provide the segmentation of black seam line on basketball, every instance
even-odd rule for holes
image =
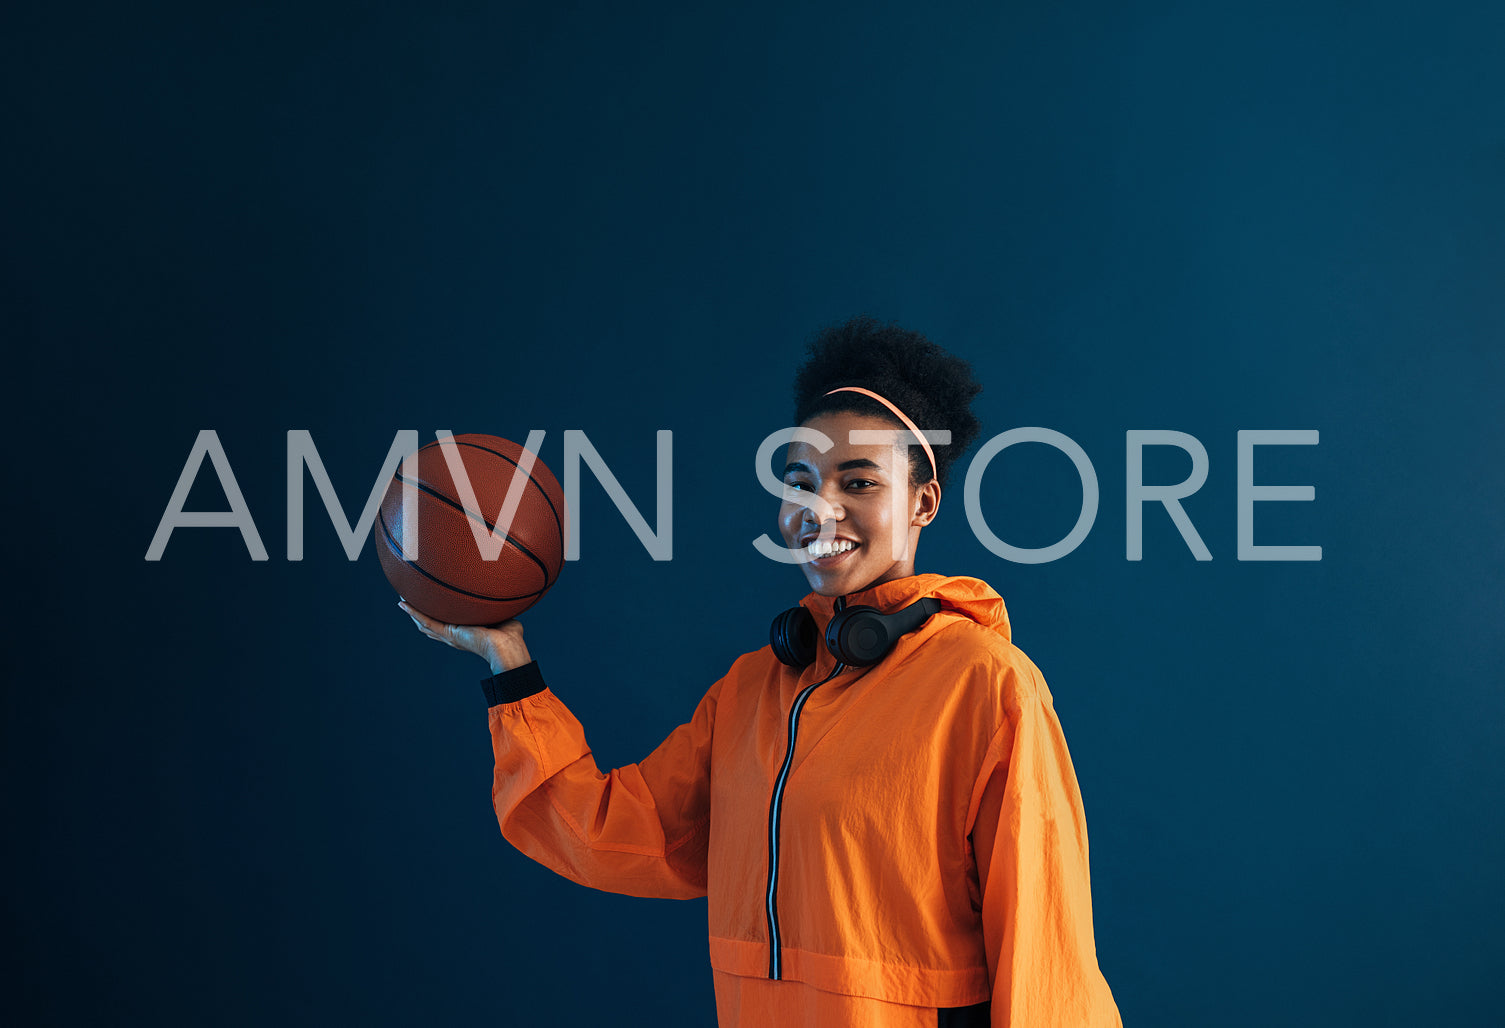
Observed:
[[[563,526],[563,520],[559,512],[554,506],[548,493],[534,477],[530,469],[528,473],[528,481],[535,486],[550,507],[556,521],[562,551],[565,545]],[[456,440],[456,444],[469,446],[497,456],[513,465],[517,470],[521,470],[520,465],[508,455],[476,443]],[[425,448],[441,444],[437,442],[428,444]]]
[[[550,508],[556,520],[556,527],[559,533],[561,552],[563,552],[565,544],[562,519],[558,511],[554,506],[547,492],[529,470],[528,475],[528,481],[536,487]],[[513,465],[516,470],[521,470],[520,465],[508,455],[487,447],[472,442],[455,440],[456,445],[468,446],[499,457]],[[443,444],[437,441],[420,448],[425,449]],[[549,581],[548,570],[544,568],[545,580]],[[557,579],[557,571],[553,578]]]
[[[440,579],[428,572],[416,562],[406,557],[397,541],[392,537],[383,514],[379,512],[378,519],[384,536],[394,553],[403,563],[439,586],[472,598],[490,602],[509,602],[532,599],[541,596],[548,588],[517,596],[493,597],[469,591]]]
[[[530,469],[528,473],[529,481],[538,489],[553,513],[559,533],[562,552],[565,544],[563,526],[563,520],[559,512],[554,506],[546,490],[534,478]],[[456,444],[468,446],[493,454],[509,462],[520,471],[520,465],[510,456],[479,444],[466,441],[455,440]],[[437,441],[426,445],[423,449],[442,444]]]
[[[454,500],[422,482],[405,478],[400,471],[395,477],[397,481],[410,485],[461,512],[471,519],[480,521],[494,535],[496,526],[483,515],[472,512]],[[546,583],[551,585],[548,567],[528,547],[512,536],[509,531],[506,537],[506,542],[511,544],[536,564]]]

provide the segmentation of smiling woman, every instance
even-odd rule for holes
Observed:
[[[831,443],[823,452],[811,442],[795,442],[790,445],[784,480],[792,492],[780,509],[780,529],[788,546],[806,549],[805,573],[812,589],[825,595],[841,595],[914,574],[914,553],[920,529],[929,524],[938,509],[940,489],[934,478],[916,490],[911,483],[901,434],[882,419],[847,412],[832,412],[807,421],[803,427],[819,432]],[[855,443],[851,441],[880,435],[894,437],[889,443]]]
[[[967,365],[916,333],[860,317],[819,334],[795,381],[796,420],[804,430],[787,451],[780,533],[800,559],[811,593],[775,620],[769,647],[742,656],[707,692],[692,716],[640,763],[601,773],[575,716],[545,684],[516,620],[489,627],[442,625],[404,606],[424,634],[487,658],[494,674],[484,681],[495,759],[493,801],[502,832],[517,848],[558,873],[595,888],[641,896],[708,897],[711,963],[720,1025],[915,1028],[922,1026],[1114,1026],[1122,1023],[1094,951],[1085,815],[1070,758],[1044,677],[1012,640],[1003,599],[980,579],[915,573],[919,536],[939,512],[947,470],[979,431],[968,404],[980,390]]]

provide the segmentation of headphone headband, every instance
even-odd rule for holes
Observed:
[[[924,597],[898,611],[886,614],[868,605],[845,606],[842,599],[837,600],[837,608],[827,627],[824,641],[827,649],[840,663],[850,667],[868,667],[881,661],[900,637],[916,630],[941,609],[941,602],[934,597]],[[773,620],[770,630],[770,645],[781,663],[801,669],[815,660],[817,645],[817,628],[813,615],[802,605],[783,612]]]

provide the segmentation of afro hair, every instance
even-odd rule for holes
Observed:
[[[863,314],[818,332],[808,344],[808,355],[794,378],[795,424],[802,424],[823,413],[847,412],[884,419],[898,427],[904,427],[889,409],[868,397],[853,393],[825,394],[844,385],[865,388],[888,399],[923,430],[950,430],[951,444],[934,447],[937,481],[944,488],[950,466],[975,440],[982,426],[970,409],[971,400],[983,390],[966,361],[951,354],[922,335],[893,323],[883,324]],[[920,486],[932,478],[930,464],[920,447],[910,448],[911,483]]]

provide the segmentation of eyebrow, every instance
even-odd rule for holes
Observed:
[[[881,465],[864,457],[843,462],[836,467],[836,471],[844,471],[858,468],[865,469],[884,470]],[[785,476],[795,473],[813,474],[814,470],[811,466],[803,462],[790,462],[783,471]]]

